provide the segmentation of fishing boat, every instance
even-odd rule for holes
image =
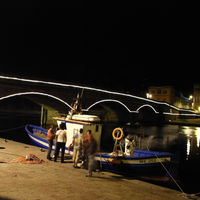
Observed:
[[[105,170],[121,172],[133,174],[136,173],[142,173],[143,175],[151,173],[160,176],[166,175],[166,172],[163,167],[169,168],[171,163],[172,155],[171,153],[163,152],[159,152],[140,150],[136,150],[134,147],[134,141],[125,135],[123,129],[119,127],[114,129],[112,133],[114,144],[113,152],[101,152],[101,142],[102,126],[100,118],[98,116],[94,115],[83,114],[77,111],[77,106],[79,102],[77,100],[74,105],[72,110],[68,113],[67,117],[53,117],[57,122],[58,127],[59,125],[64,124],[66,128],[67,134],[67,140],[65,153],[73,155],[73,152],[68,148],[72,142],[73,136],[74,134],[79,133],[79,129],[83,129],[83,138],[89,129],[92,131],[92,134],[96,141],[98,146],[98,152],[95,158],[101,170]],[[29,136],[32,142],[36,145],[42,148],[48,148],[48,143],[46,139],[47,129],[37,126],[28,124],[24,127]],[[53,145],[53,150],[55,150],[55,146]]]
[[[113,171],[125,173],[138,174],[149,174],[158,176],[165,175],[166,171],[164,170],[163,165],[169,169],[172,157],[172,153],[163,152],[159,152],[140,150],[134,150],[132,154],[130,155],[125,154],[125,152],[121,152],[121,150],[116,150],[115,152],[107,153],[103,152],[97,153],[95,158],[98,163],[98,166],[103,170]],[[34,145],[48,150],[48,143],[46,139],[47,129],[34,125],[28,124],[24,127]],[[84,135],[87,131],[87,128],[91,128],[97,134],[94,134],[97,141],[99,148],[100,146],[100,140],[101,125],[93,124],[90,122],[70,120],[71,121],[59,119],[59,123],[66,123],[68,128],[66,129],[69,133],[73,126],[74,132],[78,131],[81,126],[84,130]],[[68,149],[69,145],[71,144],[72,138],[67,142],[65,153],[69,155],[74,153]],[[55,146],[53,144],[53,150],[55,150]],[[98,129],[97,126],[100,126]]]
[[[100,149],[101,134],[102,130],[102,125],[98,123],[100,120],[97,116],[91,115],[74,115],[73,117],[69,119],[68,118],[54,117],[57,121],[58,127],[62,124],[64,124],[64,126],[67,131],[67,139],[65,153],[69,154],[73,154],[73,152],[68,148],[72,143],[73,138],[74,134],[78,133],[81,128],[83,129],[83,136],[88,132],[86,131],[91,130],[95,139],[97,142],[98,149]],[[48,147],[47,134],[48,130],[43,128],[42,127],[30,124],[25,125],[25,129],[33,144],[42,148],[43,148],[47,149]],[[52,148],[52,150],[55,150],[55,143]]]

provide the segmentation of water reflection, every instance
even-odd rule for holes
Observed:
[[[177,148],[172,148],[175,146],[179,146],[181,135],[179,134],[181,131],[179,126],[171,126],[167,125],[169,126],[165,126],[157,127],[155,126],[141,127],[137,129],[129,129],[128,132],[135,136],[135,139],[137,144],[137,148],[140,149],[147,149],[147,145],[150,150],[164,151],[168,151],[172,152]]]
[[[147,149],[147,145],[151,150],[174,152],[172,153],[180,152],[183,157],[181,158],[186,159],[187,159],[192,156],[193,158],[196,154],[198,157],[200,150],[200,127],[177,126],[172,125],[168,125],[160,127],[153,126],[145,127],[141,127],[137,129],[131,128],[129,128],[128,132],[134,136],[137,144],[137,148],[140,149]]]
[[[187,150],[186,148],[187,156],[187,160],[190,153],[191,144],[190,139],[190,138],[187,138]]]
[[[167,126],[155,127],[157,126],[141,127],[137,129],[130,129],[129,131],[134,135],[137,142],[137,148],[143,149],[147,149],[147,145],[150,150],[172,152],[175,156],[175,160],[177,164],[177,178],[180,182],[185,192],[199,192],[199,188],[195,182],[199,181],[200,175],[199,171],[200,169],[200,127],[196,127],[169,125],[165,125]]]
[[[198,128],[200,127],[196,128],[195,134],[197,139],[197,146],[199,149],[200,145],[200,128]]]
[[[186,159],[188,160],[189,159],[194,159],[196,158],[197,160],[200,154],[200,127],[183,127],[182,132],[186,135],[187,139],[187,144],[186,149],[187,155]]]

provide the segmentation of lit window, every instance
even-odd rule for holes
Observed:
[[[157,94],[161,94],[161,90],[159,88],[157,91]]]
[[[163,90],[163,94],[167,94],[167,90]]]

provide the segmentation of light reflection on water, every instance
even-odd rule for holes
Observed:
[[[147,150],[148,148],[153,151],[172,152],[175,156],[175,160],[177,164],[177,176],[178,180],[183,188],[185,192],[199,192],[199,185],[194,183],[200,180],[200,175],[200,127],[185,126],[171,125],[165,125],[163,126],[146,126],[137,128],[133,127],[127,127],[127,132],[133,136],[136,142],[136,149],[142,149]],[[114,143],[111,136],[107,140],[104,134],[104,141],[108,141]],[[112,129],[110,128],[106,135],[109,135],[109,133],[112,133]],[[109,149],[112,150],[112,147]]]
[[[186,150],[187,154],[187,158],[186,158],[187,160],[190,153],[191,144],[190,139],[191,138],[187,138],[187,152]]]
[[[144,137],[142,144],[144,149],[146,144],[148,144],[151,150],[165,151],[173,153],[176,157],[176,161],[178,161],[177,168],[178,175],[177,176],[185,192],[199,192],[199,186],[195,182],[199,181],[200,175],[199,170],[200,172],[200,127],[180,126],[171,125],[167,125],[162,127],[143,127]]]
[[[199,149],[200,145],[200,128],[198,126],[195,131],[195,135],[197,140],[197,146]]]
[[[183,132],[183,134],[185,134],[187,138],[187,144],[186,149],[187,155],[186,159],[188,160],[191,157],[197,156],[197,160],[200,152],[200,127],[190,127],[184,126],[182,130]]]
[[[134,128],[136,127],[128,127],[126,128],[126,132],[134,137],[136,144],[136,148],[139,149],[144,149],[144,150],[148,149],[158,151],[169,151],[167,152],[177,153],[181,155],[181,159],[187,159],[192,156],[192,157],[197,156],[200,150],[200,127],[179,126],[177,125],[167,125],[163,126],[149,126]],[[117,126],[112,125],[112,128],[108,127],[104,130],[105,134],[103,134],[103,143],[107,143],[107,147],[110,147],[110,151],[112,148],[110,144],[110,143],[114,143],[114,142],[111,135],[113,128]]]
[[[179,126],[171,125],[165,125],[167,126],[158,127],[154,126],[144,127],[134,130],[134,129],[131,130],[132,134],[137,135],[137,137],[140,137],[140,142],[139,147],[145,149],[147,145],[148,145],[151,150],[168,151],[175,153],[175,152],[180,151],[186,154],[186,157],[197,155],[200,150],[200,127]]]

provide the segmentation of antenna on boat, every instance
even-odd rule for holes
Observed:
[[[84,88],[82,88],[81,93],[80,99],[82,99],[83,94],[84,90]]]
[[[81,90],[81,95],[78,94],[80,93],[78,93],[74,103],[71,110],[69,112],[68,119],[72,119],[73,114],[76,113],[81,113],[81,101],[83,94],[84,89]]]

